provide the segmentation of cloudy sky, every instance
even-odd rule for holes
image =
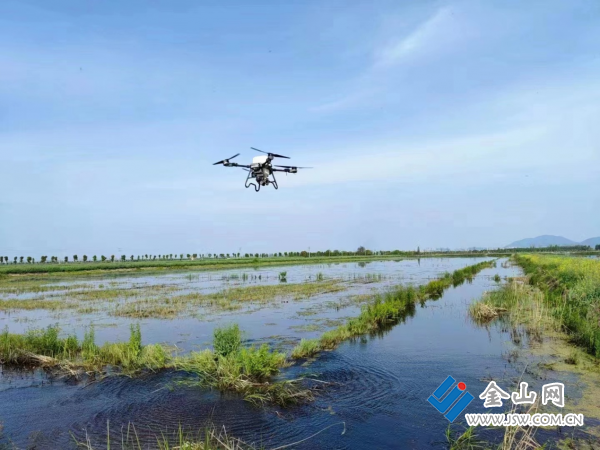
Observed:
[[[555,233],[579,241],[600,233],[600,2],[590,1],[391,1],[381,0],[267,1],[125,0],[117,2],[83,2],[79,0],[3,0],[0,9],[0,253],[8,255],[214,252],[354,249],[361,244],[374,249],[503,246],[519,238]],[[280,176],[280,189],[256,192],[244,188],[245,171],[211,165],[240,151],[239,163],[247,163],[253,155],[252,146],[291,156],[291,163],[315,167],[295,175]]]

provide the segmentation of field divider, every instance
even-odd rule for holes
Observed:
[[[350,319],[344,324],[332,330],[326,332],[318,339],[302,339],[298,345],[292,350],[291,357],[295,359],[312,357],[324,350],[333,350],[342,342],[366,334],[375,332],[394,325],[408,316],[414,314],[416,303],[423,302],[427,300],[440,298],[445,290],[452,286],[456,287],[466,280],[470,280],[483,269],[495,266],[495,260],[481,262],[458,270],[451,273],[447,272],[440,278],[429,282],[416,288],[411,286],[399,286],[388,292],[375,295],[373,301],[363,306],[360,315]]]

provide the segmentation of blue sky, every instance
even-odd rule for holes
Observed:
[[[374,249],[503,246],[519,238],[555,233],[578,241],[600,234],[600,6],[597,1],[266,1],[133,1],[107,2],[4,0],[0,10],[0,253],[11,255],[212,252],[353,249],[361,244]],[[292,156],[291,163],[316,167],[298,174],[280,177],[280,189],[256,192],[244,189],[244,171],[211,166],[216,161],[240,152],[239,163],[254,157],[252,146]]]

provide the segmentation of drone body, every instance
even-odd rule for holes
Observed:
[[[242,165],[229,161],[238,156],[239,153],[227,159],[214,163],[213,165],[221,164],[226,167],[238,167],[242,168],[248,172],[245,185],[246,189],[253,185],[257,193],[261,186],[273,185],[276,190],[278,186],[275,176],[275,172],[297,173],[299,167],[293,166],[288,166],[272,165],[273,158],[282,158],[289,159],[289,157],[272,153],[265,152],[261,150],[251,147],[251,149],[267,154],[253,157],[251,165]]]

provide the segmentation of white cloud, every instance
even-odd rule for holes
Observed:
[[[462,134],[446,137],[441,133],[434,139],[418,139],[408,144],[400,135],[332,150],[332,154],[344,156],[310,162],[318,168],[313,172],[299,175],[289,182],[289,186],[296,186],[392,180],[403,182],[421,182],[431,180],[459,183],[465,182],[492,183],[526,176],[547,183],[574,182],[593,179],[600,176],[600,154],[597,144],[600,140],[600,130],[594,125],[600,112],[600,85],[593,78],[567,75],[558,79],[518,85],[495,92],[489,92],[472,104],[464,105],[454,113],[462,115],[462,121],[453,122],[454,117],[432,115],[429,120],[439,124],[440,129],[448,130],[446,120],[465,129]],[[483,133],[473,132],[474,127],[466,124],[480,124],[481,128],[496,130]]]
[[[456,41],[460,34],[454,13],[452,9],[448,7],[444,7],[435,12],[432,16],[418,26],[412,33],[399,39],[395,38],[385,46],[375,51],[375,57],[374,68],[384,68],[398,63],[418,53],[432,53],[441,47],[445,47]]]
[[[369,88],[361,89],[355,92],[332,101],[317,105],[308,110],[312,112],[322,112],[327,113],[346,109],[356,105],[368,99],[381,92],[381,88],[373,86]]]
[[[408,62],[414,63],[418,61],[434,58],[442,53],[449,54],[458,50],[464,50],[464,42],[471,38],[473,34],[473,28],[469,22],[468,17],[455,8],[443,7],[434,12],[430,17],[420,23],[409,34],[388,36],[385,44],[378,43],[371,52],[371,60],[360,74],[348,84],[350,92],[335,99],[313,107],[310,111],[328,113],[354,107],[376,97],[384,95],[389,87],[390,80],[395,72],[391,69]]]

